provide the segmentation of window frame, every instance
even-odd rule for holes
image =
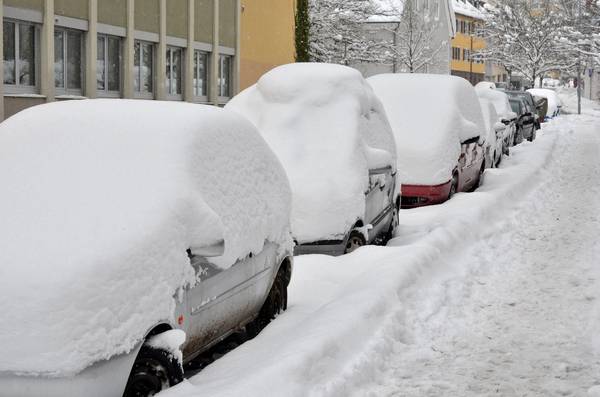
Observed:
[[[233,72],[233,55],[225,54],[219,54],[219,63],[217,85],[217,94],[219,102],[223,103],[229,101],[233,95],[233,85],[232,87],[233,80],[232,76]],[[228,70],[228,78],[229,76],[228,85],[228,95],[221,95],[223,91],[222,90],[223,85],[222,72],[224,70],[223,63],[226,58],[230,59]]]
[[[210,72],[211,58],[212,54],[210,52],[198,49],[194,49],[193,68],[192,80],[193,82],[193,96],[195,101],[202,102],[208,102],[208,96],[210,92]],[[205,75],[204,83],[206,95],[197,95],[197,86],[194,81],[195,80],[194,76],[199,75],[199,64],[196,63],[196,54],[202,54],[206,56]]]
[[[96,92],[99,97],[116,98],[120,99],[123,85],[123,41],[121,37],[113,35],[98,33],[96,40],[103,38],[104,56],[104,73],[105,79],[104,84],[105,88],[100,90],[97,86],[97,79],[96,82]],[[116,39],[119,43],[118,47],[119,49],[118,64],[119,74],[118,83],[119,85],[118,90],[109,90],[108,87],[108,48],[109,44],[108,43],[110,39]],[[98,57],[96,53],[96,61],[97,63]]]
[[[165,87],[167,99],[172,100],[183,100],[185,75],[184,65],[185,63],[185,57],[184,48],[176,46],[168,45],[167,44],[165,58],[166,62],[165,67],[165,81],[166,87]],[[173,54],[176,50],[180,52],[180,58],[179,83],[180,93],[172,93],[173,69],[173,61],[174,57]],[[172,77],[167,77],[168,74]]]
[[[55,67],[53,72],[54,88],[56,96],[65,96],[70,95],[79,96],[83,96],[85,83],[86,64],[85,63],[85,32],[81,30],[59,26],[54,27],[53,41],[57,32],[62,33],[63,45],[63,87],[57,87],[55,83],[56,79],[55,71]],[[68,88],[67,81],[68,83],[68,61],[67,63],[68,55],[68,32],[74,32],[79,34],[80,38],[80,88],[76,89]]]
[[[137,77],[134,72],[134,88],[133,92],[134,94],[134,98],[141,99],[154,99],[155,95],[156,87],[156,50],[158,46],[154,42],[138,39],[134,39],[134,60],[135,58],[135,44],[139,42],[140,53],[139,57],[140,63]],[[150,45],[152,49],[151,64],[151,71],[152,91],[141,91],[142,83],[142,67],[143,51],[144,45]],[[135,90],[135,81],[139,76],[139,86],[140,90]],[[135,60],[133,66],[135,70]]]
[[[4,28],[4,23],[13,23],[15,31],[14,37],[15,55],[15,84],[8,84],[4,83],[4,75],[3,78],[4,95],[15,95],[38,94],[40,93],[40,79],[41,67],[40,63],[41,55],[41,50],[40,46],[41,42],[41,27],[38,23],[10,18],[3,18],[3,30]],[[33,68],[35,75],[34,80],[34,85],[23,85],[18,82],[17,70],[19,70],[20,56],[19,40],[20,32],[19,25],[26,25],[34,27],[34,63]],[[3,58],[2,62],[4,62],[4,53]]]

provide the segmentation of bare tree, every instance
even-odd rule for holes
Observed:
[[[552,71],[568,71],[572,70],[577,61],[573,54],[572,46],[563,39],[568,35],[568,17],[555,0],[543,0],[535,2],[528,0],[505,0],[494,6],[490,5],[486,6],[486,18],[481,32],[487,43],[487,48],[476,54],[484,59],[504,65],[507,69],[521,74],[530,80],[531,84],[535,83],[536,79]]]
[[[388,62],[395,64],[395,71],[412,73],[427,70],[429,66],[436,64],[443,49],[447,48],[448,42],[437,38],[436,35],[440,27],[440,22],[435,16],[439,12],[433,8],[440,6],[438,2],[428,2],[413,0],[387,0],[387,2],[380,0],[378,14],[396,23],[386,24],[386,28],[391,34],[392,40],[380,43],[381,57],[388,58]]]

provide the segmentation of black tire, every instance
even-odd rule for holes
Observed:
[[[456,173],[454,173],[452,179],[450,190],[450,191],[448,195],[448,200],[449,200],[457,193],[458,187],[458,174]]]
[[[137,356],[127,382],[123,397],[141,397],[152,396],[166,389],[179,383],[183,380],[183,369],[180,362],[170,353],[164,350],[153,348],[144,344],[140,350]]]
[[[281,313],[287,309],[287,304],[288,298],[287,287],[289,283],[289,275],[286,274],[287,269],[283,264],[279,270],[266,299],[256,319],[246,325],[246,335],[251,339],[255,337],[274,319]]]
[[[366,241],[364,235],[356,230],[352,230],[354,231],[351,231],[346,243],[344,254],[346,254],[350,253],[354,251],[362,246],[366,245]]]

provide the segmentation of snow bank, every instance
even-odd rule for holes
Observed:
[[[576,114],[578,110],[578,105],[577,92],[576,88],[559,88],[556,92],[560,100],[563,105],[562,111],[566,113]],[[581,102],[582,106],[581,107],[582,113],[587,114],[596,114],[597,111],[600,111],[600,103],[586,98],[582,97]]]
[[[411,344],[412,324],[403,321],[410,307],[409,292],[421,280],[435,279],[455,270],[445,268],[445,255],[452,255],[453,249],[465,249],[475,240],[489,235],[498,222],[502,222],[511,210],[525,201],[526,195],[538,186],[541,180],[551,178],[546,171],[547,161],[551,159],[559,129],[564,125],[546,125],[534,143],[527,142],[512,149],[500,168],[487,170],[484,185],[475,193],[460,193],[444,204],[400,211],[400,233],[388,247],[365,247],[342,257],[307,255],[295,259],[295,273],[290,286],[288,310],[254,339],[232,351],[189,380],[161,394],[166,397],[239,396],[349,396],[355,394],[358,386],[368,384],[391,357],[395,357],[394,343]],[[434,314],[444,303],[431,300],[431,310]]]
[[[266,240],[290,246],[289,227],[290,193],[283,168],[250,123],[238,116],[213,107],[169,102],[117,100],[83,100],[48,104],[27,109],[0,124],[0,220],[0,319],[0,370],[53,376],[74,374],[92,363],[132,349],[148,329],[159,321],[171,321],[176,302],[173,297],[177,289],[195,279],[185,250],[225,240],[225,254],[214,262],[221,267],[229,267],[239,258],[261,250]]]
[[[478,99],[472,86],[464,79],[452,76],[416,74],[383,74],[371,77],[367,79],[384,105],[396,139],[398,158],[398,177],[402,184],[436,185],[444,183],[450,180],[460,154],[460,142],[485,133],[485,126]]]
[[[557,94],[554,90],[541,88],[535,88],[526,90],[532,95],[540,97],[547,98],[548,103],[548,107],[547,116],[551,118],[556,115],[558,111],[560,106],[562,106],[561,102]]]
[[[368,187],[368,169],[390,165],[395,166],[395,145],[393,135],[381,104],[358,71],[341,65],[299,63],[277,67],[261,77],[257,84],[247,89],[235,97],[227,104],[226,109],[242,114],[256,126],[281,161],[288,174],[293,194],[292,231],[299,243],[342,238],[365,212],[365,192]]]

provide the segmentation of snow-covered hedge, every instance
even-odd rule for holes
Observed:
[[[261,77],[257,84],[247,89],[232,99],[225,108],[241,114],[253,122],[281,161],[288,174],[293,194],[292,231],[299,243],[342,238],[365,212],[365,192],[368,188],[368,169],[390,165],[396,166],[394,137],[381,104],[359,72],[351,68],[339,65],[311,63],[300,63],[277,67]]]
[[[485,126],[478,99],[472,86],[464,79],[453,76],[417,74],[381,74],[369,78],[368,81],[384,105],[396,139],[398,157],[398,178],[404,184],[433,185],[441,184],[449,181],[459,158],[461,142],[485,134]]]
[[[53,375],[70,375],[95,362],[131,350],[156,322],[172,320],[177,290],[196,279],[185,250],[225,240],[225,254],[214,261],[224,269],[251,252],[260,252],[267,239],[290,249],[289,219],[291,195],[283,168],[251,124],[241,117],[216,108],[198,105],[152,101],[109,100],[85,100],[53,103],[27,109],[0,124],[0,243],[0,371]]]

